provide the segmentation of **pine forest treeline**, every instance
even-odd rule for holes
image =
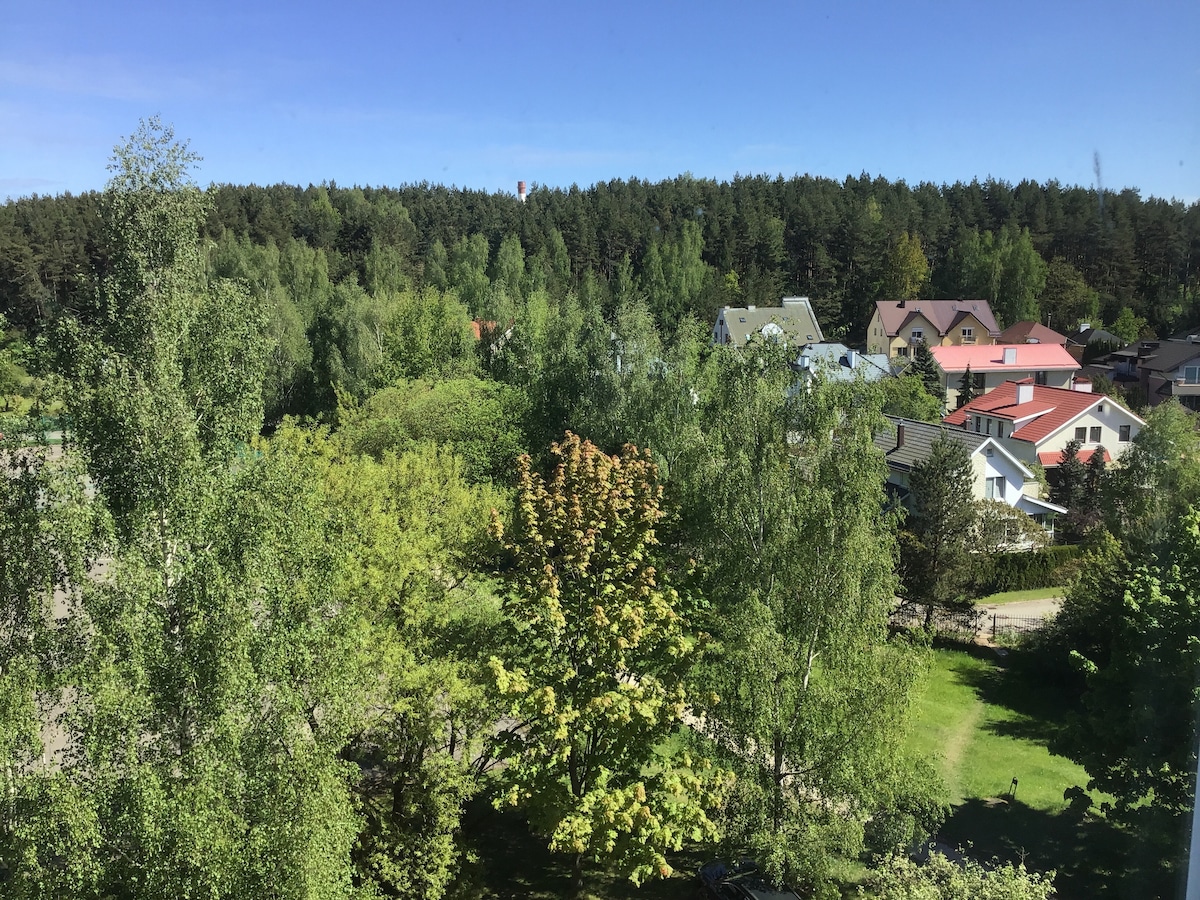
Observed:
[[[927,296],[984,296],[1000,287],[975,257],[1032,251],[1037,305],[1012,312],[1037,312],[1055,328],[1073,327],[1081,316],[1114,323],[1125,308],[1161,335],[1190,323],[1197,315],[1200,248],[1200,204],[1141,197],[1137,190],[1107,191],[1031,181],[909,185],[863,174],[840,182],[825,178],[745,176],[724,183],[685,175],[655,184],[635,178],[566,189],[534,188],[523,205],[511,195],[421,184],[392,188],[218,186],[205,231],[215,246],[280,253],[282,265],[299,250],[318,251],[332,286],[353,278],[366,290],[383,285],[453,286],[472,313],[483,312],[479,276],[497,281],[520,248],[527,284],[595,290],[612,309],[621,291],[633,285],[645,292],[660,326],[670,327],[686,311],[706,322],[725,303],[772,305],[789,293],[811,296],[826,329],[858,336],[874,299],[896,295],[905,244],[916,237],[928,264]],[[0,309],[15,325],[35,326],[62,309],[85,312],[110,255],[99,226],[99,194],[18,199],[0,207]]]

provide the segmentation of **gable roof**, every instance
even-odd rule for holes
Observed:
[[[930,423],[887,415],[886,417],[894,428],[876,434],[873,438],[874,444],[883,451],[889,467],[901,471],[909,471],[929,456],[933,444],[941,436],[964,446],[970,456],[990,448],[1009,460],[1025,478],[1033,478],[1032,472],[1021,462],[991,436],[983,435],[961,429],[951,428],[942,423]],[[899,441],[899,429],[902,425],[904,429],[903,441]]]
[[[1013,421],[1015,427],[1010,438],[1038,444],[1093,407],[1103,403],[1110,403],[1126,412],[1133,421],[1144,424],[1141,419],[1112,398],[1103,394],[1031,384],[1028,378],[1021,383],[1032,387],[1032,398],[1024,403],[1017,403],[1017,381],[1007,381],[990,392],[973,400],[943,419],[947,425],[964,427],[970,416],[977,414]]]
[[[735,346],[742,346],[752,337],[763,334],[770,336],[770,325],[777,326],[780,333],[790,338],[792,343],[822,342],[824,338],[809,299],[805,297],[784,297],[779,307],[724,307],[718,313],[717,323],[712,330],[715,342],[720,324],[724,320],[731,344]]]
[[[1067,337],[1039,323],[1030,321],[1016,322],[1003,331],[996,342],[1002,344],[1018,344],[1033,343],[1066,345]]]
[[[919,299],[905,301],[877,300],[875,305],[886,334],[890,337],[896,336],[904,326],[918,315],[924,318],[943,336],[968,316],[974,316],[992,337],[999,335],[999,329],[987,300],[939,300]]]
[[[868,354],[851,350],[846,345],[835,342],[822,343],[808,343],[801,348],[794,367],[800,371],[819,373],[840,381],[853,381],[860,373],[867,382],[877,381],[892,374],[887,354]]]
[[[1060,344],[992,344],[994,345],[932,346],[930,351],[940,368],[946,373],[963,372],[969,367],[974,374],[990,372],[1042,370],[1077,370],[1080,364]],[[1005,349],[1015,350],[1015,363],[1004,363]]]
[[[1081,346],[1095,343],[1122,346],[1126,343],[1123,339],[1104,330],[1093,328],[1089,326],[1078,330],[1067,336],[1066,343],[1075,346]]]

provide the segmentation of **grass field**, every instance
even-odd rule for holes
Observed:
[[[1061,587],[1050,587],[1023,590],[999,592],[976,600],[977,606],[1011,603],[1021,601],[1049,599],[1062,597],[1065,589]]]
[[[1064,790],[1087,784],[1087,774],[1078,764],[1049,752],[1066,721],[1072,699],[1052,685],[1037,683],[994,658],[958,650],[941,649],[934,651],[927,687],[918,705],[916,724],[909,748],[937,765],[951,792],[954,809],[937,838],[948,846],[964,848],[974,859],[1024,862],[1031,870],[1057,869],[1060,898],[1170,895],[1151,867],[1132,859],[1136,851],[1128,837],[1110,825],[1097,811],[1073,807],[1064,797]],[[1127,893],[1131,880],[1140,885],[1134,894]],[[1015,797],[1008,796],[1014,777],[1017,781]],[[1106,798],[1094,794],[1096,804]]]

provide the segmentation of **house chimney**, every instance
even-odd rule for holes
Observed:
[[[1032,402],[1034,394],[1034,384],[1027,382],[1019,382],[1017,385],[1017,403],[1018,405]]]
[[[526,200],[527,195],[526,192],[526,183],[523,181],[518,181],[518,198],[523,204]]]
[[[905,438],[905,425],[903,422],[899,422],[896,427],[897,429],[896,449],[898,450],[904,446]]]
[[[1089,393],[1093,393],[1093,386],[1090,379],[1083,377],[1077,377],[1073,379],[1072,385],[1072,389],[1078,392]]]
[[[858,357],[857,350],[849,349],[846,354],[846,361],[847,367],[853,370],[857,367]]]
[[[1005,347],[1003,350],[1003,365],[1015,365],[1017,360],[1017,347]]]

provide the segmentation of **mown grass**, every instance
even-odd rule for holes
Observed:
[[[1031,589],[999,592],[975,600],[977,606],[1000,605],[1022,601],[1039,600],[1061,598],[1065,589],[1061,587],[1048,587]]]
[[[1061,742],[1075,699],[1064,689],[1037,679],[1009,663],[1021,650],[1003,660],[985,651],[935,649],[925,691],[919,702],[909,748],[937,765],[951,792],[954,808],[937,837],[943,844],[961,848],[980,861],[1024,862],[1032,871],[1056,870],[1060,898],[1168,896],[1171,891],[1148,861],[1139,862],[1133,837],[1112,826],[1098,811],[1098,804],[1109,798],[1092,793],[1093,808],[1068,802],[1063,792],[1088,783],[1085,769],[1050,750]],[[1013,778],[1017,781],[1015,796],[1010,793]]]

